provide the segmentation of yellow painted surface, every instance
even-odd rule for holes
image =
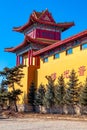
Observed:
[[[21,87],[16,84],[15,83],[15,88],[19,88],[24,92],[20,95],[19,99],[20,97],[20,102],[19,100],[18,104],[24,104],[25,103],[26,105],[27,101],[27,94],[28,80],[28,67],[24,67],[23,70],[24,76],[21,80],[20,82],[22,86],[23,87]]]
[[[19,102],[18,100],[18,104],[27,104],[28,103],[27,96],[29,89],[29,85],[30,87],[31,82],[35,82],[35,76],[36,68],[34,66],[30,66],[28,67],[24,67],[23,70],[24,76],[21,80],[20,82],[22,83],[20,84],[24,86],[22,87],[21,87],[16,84],[15,83],[15,88],[19,88],[24,92],[19,96],[20,100]]]
[[[61,52],[60,54],[60,58],[55,59],[54,60],[53,55],[49,57],[48,58],[48,62],[44,63],[43,64],[43,59],[40,60],[40,70],[39,68],[37,72],[38,78],[37,83],[37,87],[41,84],[39,83],[43,83],[44,85],[48,82],[47,81],[45,77],[46,75],[50,75],[56,73],[57,79],[62,73],[64,76],[64,72],[67,70],[69,70],[69,73],[73,68],[77,73],[77,74],[79,77],[79,79],[81,82],[85,82],[84,81],[87,75],[87,49],[83,50],[80,50],[80,46],[75,47],[73,49],[73,53],[68,55],[66,55],[66,51]],[[85,66],[84,76],[79,76],[79,72],[78,72],[80,67],[82,66]],[[68,78],[65,78],[65,81],[68,81]]]
[[[41,60],[40,58],[40,67],[38,70],[37,67],[35,65],[29,66],[23,68],[24,77],[21,81],[21,85],[22,83],[23,87],[21,87],[21,89],[23,92],[21,96],[20,97],[20,102],[19,100],[18,104],[27,104],[27,96],[31,82],[34,82],[36,87],[40,87],[39,86],[41,83],[45,85],[47,83],[47,79],[44,77],[47,75],[51,75],[55,73],[56,73],[56,78],[57,76],[56,80],[57,82],[58,75],[59,77],[62,73],[64,76],[64,72],[67,70],[69,70],[69,75],[70,73],[70,72],[73,68],[76,71],[79,78],[80,82],[84,82],[85,79],[87,75],[87,49],[83,50],[80,50],[80,46],[78,46],[73,48],[73,53],[68,55],[66,55],[66,51],[64,51],[60,53],[60,57],[56,59],[55,60],[53,55],[49,57],[48,58],[48,62],[44,63],[42,58]],[[83,76],[79,76],[79,68],[83,66],[85,66],[84,76],[83,74]],[[65,81],[67,82],[68,80],[69,79],[65,77]],[[15,85],[17,89],[18,87],[19,89],[19,86]],[[34,58],[33,61],[34,63]]]

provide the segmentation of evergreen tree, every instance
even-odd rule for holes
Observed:
[[[58,83],[55,88],[55,101],[57,105],[62,105],[60,106],[64,105],[64,101],[65,91],[65,84],[63,75],[62,75],[58,77]]]
[[[43,106],[43,102],[46,90],[45,89],[44,85],[42,84],[40,84],[39,88],[37,90],[35,97],[35,105],[40,106],[38,105]]]
[[[65,100],[66,100],[66,104],[72,105],[72,106],[76,105],[79,101],[79,97],[78,90],[79,89],[78,86],[79,85],[78,82],[78,78],[75,71],[76,70],[72,70],[69,77],[69,82],[67,83],[68,87],[66,91]]]
[[[33,82],[32,82],[29,88],[28,97],[28,103],[32,106],[33,110],[34,113],[35,111],[35,98],[36,88]]]
[[[40,106],[41,108],[41,113],[42,111],[42,107],[44,104],[44,100],[45,92],[46,92],[45,88],[43,84],[40,84],[39,88],[37,90],[35,97],[35,104],[36,106]]]
[[[87,77],[86,80],[81,92],[80,97],[80,104],[83,106],[87,106]]]
[[[48,108],[50,109],[50,113],[51,112],[51,108],[52,108],[55,102],[55,96],[54,91],[55,85],[54,84],[54,80],[52,80],[51,76],[46,76],[47,81],[48,79],[48,84],[46,84],[47,88],[44,99],[44,105]]]
[[[14,90],[10,92],[7,93],[7,97],[9,101],[9,105],[10,103],[11,105],[15,103],[13,102],[16,102],[20,100],[19,98],[19,94],[20,96],[22,92],[20,89],[15,89],[17,90]],[[18,111],[16,107],[16,113]]]
[[[3,77],[2,86],[6,87],[7,85],[10,89],[11,87],[10,91],[11,89],[10,94],[11,95],[15,96],[12,98],[11,96],[11,101],[14,97],[15,101],[14,99],[13,101],[15,108],[16,112],[18,112],[17,104],[18,94],[19,96],[22,92],[21,89],[19,93],[19,91],[20,90],[15,88],[15,84],[19,85],[21,88],[22,86],[20,83],[21,78],[23,78],[24,74],[23,75],[22,70],[23,66],[21,65],[19,66],[18,66],[11,68],[7,68],[7,67],[2,70],[4,71],[0,71],[0,76],[2,76]],[[8,94],[8,98],[10,98],[9,93]]]
[[[8,96],[8,92],[7,91],[2,85],[2,84],[1,82],[0,91],[0,105],[3,109],[3,106],[7,105]]]

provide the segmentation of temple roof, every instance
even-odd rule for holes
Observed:
[[[78,40],[80,38],[82,38],[86,36],[87,38],[87,30],[84,31],[79,33],[64,40],[59,41],[55,43],[44,48],[33,53],[33,57],[34,56],[40,55],[48,51],[56,48],[60,46],[61,45],[67,44],[69,42],[73,42],[71,41]]]
[[[24,41],[19,45],[15,47],[5,48],[5,52],[13,52],[14,53],[20,49],[26,46],[30,43],[34,43],[39,44],[46,46],[51,45],[53,43],[57,42],[57,40],[52,40],[44,39],[40,38],[42,39],[38,38],[34,39],[29,36],[26,35]]]
[[[48,13],[50,12],[46,9],[45,11],[39,12],[34,11],[31,15],[28,21],[25,25],[17,27],[14,27],[13,30],[18,32],[22,32],[30,26],[35,23],[46,24],[44,25],[49,25],[61,28],[62,30],[63,31],[64,31],[68,29],[73,26],[74,26],[74,22],[70,22],[58,23],[55,22],[51,14],[52,13]]]

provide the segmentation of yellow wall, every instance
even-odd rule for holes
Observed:
[[[45,85],[47,82],[46,78],[44,77],[47,75],[51,75],[55,73],[56,73],[56,78],[57,76],[56,81],[57,81],[58,76],[61,76],[59,75],[64,74],[64,71],[69,70],[69,73],[72,69],[76,69],[74,70],[76,71],[80,81],[83,82],[84,82],[85,79],[87,75],[87,49],[83,50],[80,50],[80,46],[78,46],[73,48],[73,53],[69,55],[66,55],[66,51],[64,51],[60,53],[60,57],[56,59],[55,60],[53,55],[49,57],[48,58],[48,62],[44,63],[43,64],[43,59],[40,59],[40,67],[41,68],[37,69],[37,66],[33,65],[25,67],[23,69],[24,77],[21,81],[21,85],[22,83],[23,87],[21,87],[21,89],[23,92],[23,93],[20,97],[20,102],[19,100],[18,104],[27,104],[27,96],[30,84],[31,84],[31,81],[32,83],[33,81],[38,88],[41,83]],[[82,66],[85,66],[84,76],[79,76],[79,68]],[[65,78],[65,81],[68,81],[68,78]],[[20,88],[17,85],[15,86],[18,88]],[[27,60],[28,62],[28,59]]]
[[[24,67],[23,70],[24,76],[21,80],[20,82],[22,83],[20,84],[24,86],[20,88],[22,89],[21,90],[24,92],[19,96],[20,100],[18,103],[19,104],[27,104],[28,103],[27,96],[29,89],[30,84],[31,86],[31,82],[35,82],[35,78],[36,68],[37,67],[31,66],[27,67]],[[15,88],[19,88],[21,87],[16,84],[15,85]]]
[[[19,99],[20,97],[20,102],[19,100],[18,104],[24,104],[25,103],[26,105],[27,101],[27,94],[28,80],[28,67],[23,67],[23,70],[22,68],[24,75],[25,76],[21,79],[20,83],[21,81],[21,85],[23,85],[23,87],[21,87],[16,84],[15,83],[15,88],[18,88],[16,89],[20,88],[22,92],[23,91],[24,92],[20,95]]]
[[[84,66],[86,66],[84,73],[86,75],[82,76],[79,76],[79,80],[82,82],[84,82],[85,78],[87,75],[87,69],[86,71],[87,67],[87,49],[83,50],[80,50],[80,46],[75,47],[73,49],[73,53],[69,55],[66,55],[66,51],[61,52],[60,54],[60,58],[55,59],[54,60],[53,55],[49,57],[48,58],[48,62],[44,63],[43,64],[43,59],[40,60],[40,69],[38,69],[37,73],[38,77],[37,86],[41,85],[39,84],[41,83],[46,84],[47,82],[46,78],[45,77],[46,75],[50,75],[54,73],[56,73],[58,79],[58,75],[59,77],[62,73],[64,76],[64,71],[68,70],[71,71],[72,69],[76,69],[74,70],[78,73],[76,74],[79,75],[79,67]],[[68,79],[69,78],[65,78],[67,82]]]
[[[33,66],[28,67],[27,65],[27,67],[23,67],[22,71],[23,70],[24,77],[21,79],[20,84],[23,86],[21,87],[17,84],[15,82],[15,89],[19,89],[17,88],[21,89],[22,93],[23,92],[19,97],[20,101],[19,99],[18,104],[27,104],[28,100],[27,101],[27,96],[29,89],[29,85],[30,87],[31,82],[35,82],[35,72],[36,68]],[[11,91],[11,89],[8,90]]]

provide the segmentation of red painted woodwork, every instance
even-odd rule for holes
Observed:
[[[63,30],[61,31],[64,31],[73,26],[74,26],[74,22],[70,22],[60,23],[56,23],[53,18],[51,14],[50,14],[48,10],[46,10],[38,13],[40,14],[37,16],[38,12],[36,12],[34,11],[31,15],[29,20],[25,25],[18,27],[13,28],[13,30],[18,32],[22,32],[35,23],[43,24],[52,26],[56,27],[60,27],[59,28]],[[47,20],[46,21],[46,16],[48,16],[48,17],[50,20],[51,21]]]
[[[43,29],[45,30],[40,29],[36,29],[36,38],[43,38],[55,40],[60,40],[61,39],[60,36],[60,32],[51,31],[47,30]]]
[[[39,56],[35,57],[35,63],[33,64],[33,57],[32,53],[33,55],[33,50],[29,50],[28,53],[28,63],[29,67],[30,65],[34,65],[38,67],[40,66],[40,57]]]
[[[28,65],[30,65],[30,51],[28,51]]]
[[[36,29],[26,35],[30,36],[32,38],[43,38],[55,40],[60,40],[61,39],[60,35],[61,37],[60,32],[52,31],[47,30],[43,29],[45,30],[40,29]]]
[[[40,57],[38,56],[36,57],[35,58],[35,65],[38,67],[40,67]]]
[[[45,10],[41,16],[40,19],[41,20],[47,21],[55,23],[55,22],[52,16],[49,12],[48,10]]]
[[[28,53],[28,65],[33,65],[33,58],[32,53],[33,55],[33,50],[29,50]]]
[[[18,56],[16,56],[16,67],[18,64]]]
[[[36,38],[36,29],[31,32],[26,35],[30,36],[32,38]]]
[[[26,29],[28,30],[27,33],[29,30],[28,31],[29,28],[30,27],[36,24],[36,25],[40,24],[38,25],[45,25],[50,27],[54,27],[54,28],[56,27],[60,29],[58,30],[64,31],[73,26],[74,24],[74,22],[57,23],[55,22],[51,14],[48,10],[44,10],[46,11],[38,12],[34,11],[31,15],[28,21],[25,25],[18,27],[13,28],[14,31],[25,33],[23,32],[27,30]],[[52,43],[44,41],[38,40],[35,38],[43,38],[53,40],[59,40],[61,39],[61,35],[60,32],[50,31],[43,29],[45,30],[37,29],[35,30],[34,30],[31,32],[27,34],[25,34],[25,38],[23,42],[19,45],[14,48],[6,48],[5,51],[10,52],[16,53],[16,52],[29,44],[29,42],[32,43],[36,43],[46,45],[46,46],[52,44]],[[47,17],[49,18],[46,18]]]
[[[33,50],[30,50],[30,55],[31,61],[31,65],[33,65]]]
[[[48,42],[50,41],[47,42],[35,39],[32,38],[26,35],[24,41],[24,42],[17,46],[13,48],[5,48],[5,51],[8,52],[13,52],[14,53],[18,50],[19,50],[25,46],[29,44],[29,42],[32,43],[30,42],[43,45],[48,45],[53,44]]]
[[[17,56],[16,59],[16,64],[17,66],[20,65],[20,56]]]
[[[54,44],[53,44],[42,49],[33,53],[33,56],[37,56],[43,53],[53,49],[60,46],[61,45],[63,45],[69,42],[71,42],[75,40],[79,40],[77,39],[82,38],[86,36],[87,36],[87,30],[86,30],[82,32],[68,38],[67,38],[64,40],[59,41]]]

